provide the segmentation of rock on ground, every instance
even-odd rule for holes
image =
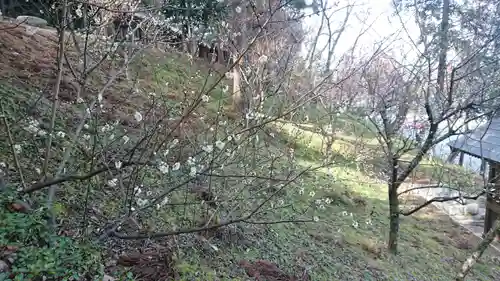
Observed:
[[[36,17],[32,16],[19,16],[16,18],[16,22],[38,27],[45,27],[48,25],[47,21],[41,18]]]

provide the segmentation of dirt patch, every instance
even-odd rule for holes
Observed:
[[[79,54],[74,46],[72,39],[69,34],[65,44],[65,60],[63,66],[63,76],[60,89],[61,111],[70,112],[76,109],[74,105],[77,101],[78,96],[83,99],[86,104],[100,92],[103,98],[101,117],[103,121],[113,123],[118,119],[122,126],[129,127],[131,131],[140,129],[134,118],[134,112],[139,111],[143,112],[145,123],[149,118],[145,115],[166,116],[169,112],[161,106],[166,100],[173,104],[178,104],[189,91],[163,93],[162,85],[153,80],[155,75],[154,71],[156,67],[163,64],[168,69],[167,58],[172,64],[184,66],[184,61],[190,61],[181,54],[170,54],[151,47],[146,47],[139,53],[143,54],[130,64],[129,69],[130,79],[126,79],[125,72],[121,73],[124,58],[118,53],[109,54],[108,59],[102,60],[104,53],[93,50],[98,47],[91,45],[88,56],[90,60],[99,65],[90,73],[86,82],[81,81],[83,65],[83,56]],[[31,92],[36,91],[41,93],[46,102],[52,101],[57,75],[58,36],[55,30],[37,28],[0,21],[0,74],[11,86]],[[196,66],[195,72],[205,73],[208,69],[206,65]],[[101,91],[111,77],[117,77],[105,91]],[[164,94],[161,99],[153,97],[148,91]],[[196,84],[195,81],[186,81],[182,85]],[[183,72],[178,67],[171,71]],[[187,126],[185,121],[182,126]]]
[[[128,253],[119,257],[117,264],[121,266],[130,268],[130,272],[132,272],[137,280],[157,281],[158,280],[175,280],[176,276],[174,269],[174,263],[172,253],[171,251],[165,248],[152,248],[150,249],[142,250],[139,252],[134,252]]]
[[[52,91],[57,75],[57,64],[58,38],[56,33],[51,30],[36,28],[24,25],[17,25],[5,22],[0,22],[0,76],[23,83],[16,84],[24,84],[26,88],[32,88],[43,89],[49,96]],[[79,84],[73,79],[69,70],[66,65],[61,85],[61,98],[66,101],[76,94],[79,88]],[[76,56],[69,48],[67,55],[70,60]]]

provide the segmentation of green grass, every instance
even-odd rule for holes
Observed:
[[[238,265],[239,260],[269,259],[288,272],[298,274],[299,264],[310,268],[311,280],[451,280],[468,253],[478,240],[435,209],[429,208],[411,217],[404,217],[401,222],[400,255],[394,257],[388,254],[385,245],[388,233],[388,207],[385,184],[375,174],[384,162],[380,148],[373,135],[349,117],[340,116],[338,124],[342,131],[333,146],[334,165],[330,169],[322,168],[306,173],[296,181],[289,184],[279,196],[265,205],[266,212],[258,213],[254,219],[258,221],[269,221],[318,218],[318,222],[267,224],[238,224],[203,234],[207,240],[191,234],[155,240],[156,245],[174,245],[173,266],[180,275],[180,280],[245,280],[245,273]],[[223,202],[216,214],[215,220],[224,220],[230,210],[238,214],[244,213],[267,197],[273,191],[257,178],[248,177],[245,182],[235,174],[267,176],[271,169],[277,175],[286,176],[287,170],[300,171],[308,167],[321,165],[322,140],[311,125],[274,122],[268,127],[278,136],[270,139],[260,132],[257,148],[251,148],[251,134],[243,135],[238,146],[228,142],[225,147],[239,151],[233,158],[219,157],[217,161],[225,163],[225,168],[216,171],[226,178],[211,177],[210,184]],[[98,129],[121,114],[126,115],[145,108],[152,102],[147,92],[154,92],[164,107],[169,108],[168,116],[174,118],[185,110],[184,96],[193,97],[204,86],[207,69],[192,63],[184,57],[176,56],[145,57],[138,66],[142,71],[140,77],[141,93],[129,97],[120,92],[113,92],[109,97],[109,102],[114,102],[111,117],[90,124]],[[94,238],[105,222],[118,219],[123,213],[126,188],[110,188],[105,184],[114,175],[102,174],[87,181],[60,184],[56,211],[63,220],[61,231],[80,229],[84,208],[82,202],[89,201],[88,227],[87,234]],[[47,121],[49,103],[46,96],[34,112],[28,111],[28,106],[37,100],[35,88],[22,88],[1,82],[0,95],[3,100],[16,142],[24,142],[21,164],[28,182],[36,181],[40,177],[34,172],[42,163],[39,148],[44,146],[44,138],[35,138],[21,129],[27,115]],[[211,141],[213,137],[224,137],[239,126],[226,117],[215,117],[214,113],[221,110],[229,102],[222,85],[210,93],[211,101],[195,111],[199,115],[177,136],[181,143],[171,150],[165,160],[171,165],[200,150],[200,144]],[[171,206],[159,210],[153,209],[137,217],[136,221],[144,231],[163,231],[195,226],[207,211],[207,207],[196,200],[194,195],[186,191],[192,186],[186,185],[169,195]],[[161,175],[156,168],[145,168],[141,173],[142,192],[151,198],[184,181],[190,168],[184,164],[180,170]],[[495,259],[496,253],[489,250],[467,280],[499,280],[500,270]],[[67,173],[88,173],[90,160],[85,152],[86,143],[81,143],[72,155]],[[78,115],[80,105],[68,105],[59,112],[57,130],[70,133],[75,124],[68,121]],[[109,252],[130,250],[145,246],[140,242],[111,239],[102,250],[104,259],[111,258]],[[447,169],[462,171],[452,165],[445,166],[426,161],[420,170],[424,176],[434,178]],[[0,157],[12,168],[14,163],[4,134],[1,134]],[[113,157],[128,146],[110,141],[101,158]],[[116,129],[117,135],[126,131],[134,141],[142,133],[120,123]],[[55,169],[62,154],[63,141],[57,141],[51,170]],[[290,147],[294,149],[297,162],[291,163],[285,156]],[[457,180],[465,185],[461,174],[448,177],[447,181]],[[133,223],[126,223],[122,229],[137,230]],[[218,122],[230,123],[220,130],[210,130],[217,127]],[[201,152],[196,158],[204,162],[209,155]],[[186,206],[178,206],[174,203],[187,201],[196,203]],[[45,197],[38,193],[32,199],[44,202]],[[409,206],[419,199],[410,198],[403,202]],[[209,77],[207,84],[214,83],[214,77]],[[19,180],[15,176],[8,179],[15,183]],[[270,161],[271,154],[277,156],[275,161]],[[113,268],[118,273],[127,269]],[[124,184],[133,180],[125,177]],[[98,138],[106,139],[101,133]],[[139,272],[138,266],[132,272]]]

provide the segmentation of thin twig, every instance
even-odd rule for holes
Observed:
[[[16,152],[14,148],[14,143],[10,128],[4,108],[2,103],[0,103],[0,108],[2,112],[2,119],[3,119],[6,130],[9,143],[14,160],[15,165],[20,177],[23,188],[24,189],[28,188],[27,187],[23,174],[21,166]]]

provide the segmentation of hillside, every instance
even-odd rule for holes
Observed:
[[[0,277],[11,275],[12,280],[40,280],[42,275],[60,280],[73,274],[90,274],[101,270],[117,280],[249,280],[244,268],[254,267],[240,262],[262,260],[273,262],[289,275],[288,279],[267,278],[270,280],[290,280],[307,272],[310,280],[452,280],[457,270],[479,239],[431,206],[413,216],[402,218],[399,256],[388,255],[385,245],[388,233],[388,207],[385,185],[377,176],[380,148],[358,130],[350,131],[348,122],[336,124],[344,131],[333,147],[334,164],[330,171],[321,166],[321,137],[305,129],[313,124],[298,124],[279,119],[251,131],[232,118],[227,106],[229,99],[224,71],[212,71],[206,62],[194,60],[183,54],[151,48],[143,51],[129,67],[129,75],[136,78],[133,83],[122,74],[106,89],[102,91],[117,65],[113,60],[106,61],[89,76],[87,86],[82,90],[72,77],[70,67],[66,64],[60,95],[60,105],[55,112],[55,133],[46,179],[42,179],[47,136],[39,131],[47,131],[51,127],[53,90],[57,75],[57,36],[41,29],[31,36],[23,26],[13,28],[3,22],[0,26],[0,95],[4,120],[0,134],[0,160],[7,185],[0,195],[0,258],[8,269],[0,268]],[[489,249],[466,280],[482,281],[500,280],[500,269],[497,252]],[[56,234],[47,224],[46,202],[50,181],[60,179],[56,184],[54,208],[57,219]],[[98,95],[102,95],[102,105],[87,122],[83,118],[86,107]],[[232,220],[236,223],[191,234],[183,230],[200,228]],[[250,219],[244,216],[263,202],[267,205]],[[436,167],[418,170],[422,177],[432,177]],[[68,42],[68,60],[74,63],[79,59]],[[371,165],[359,167],[361,153]],[[419,198],[406,198],[406,206],[416,203]],[[211,192],[217,194],[214,198],[197,198]],[[116,234],[105,235],[114,226]],[[79,91],[84,102],[76,100]],[[146,156],[152,154],[153,165]],[[62,162],[68,162],[59,173]],[[215,209],[208,206],[217,201]]]

